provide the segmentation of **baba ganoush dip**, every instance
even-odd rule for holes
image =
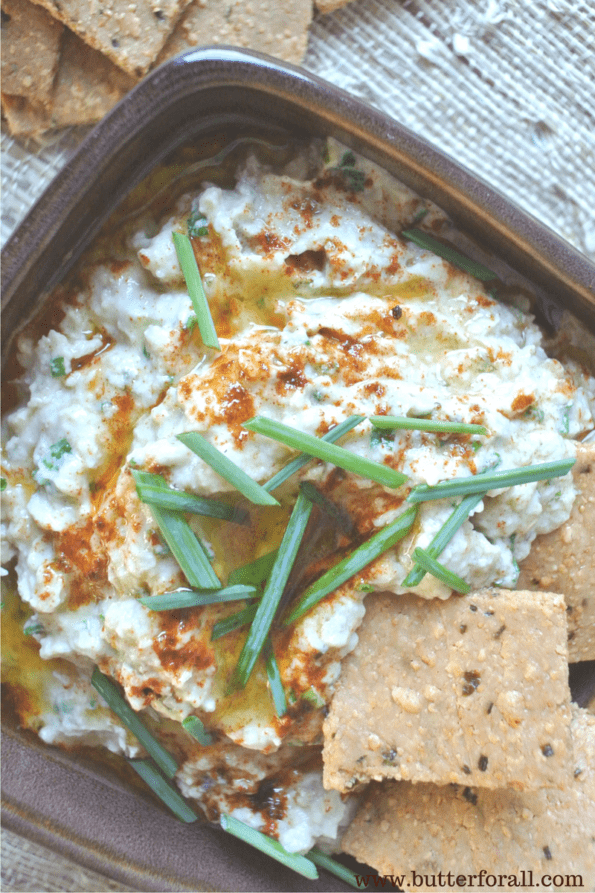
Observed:
[[[427,548],[454,510],[452,496],[410,506],[408,495],[417,485],[574,458],[577,439],[593,427],[594,384],[579,364],[547,357],[541,333],[520,301],[503,303],[476,278],[399,233],[413,226],[437,235],[446,224],[443,213],[365,159],[331,140],[302,148],[279,172],[249,153],[240,166],[233,189],[207,183],[180,197],[163,217],[142,212],[110,254],[106,242],[51,299],[52,323],[42,336],[26,328],[17,341],[23,399],[3,420],[3,559],[15,568],[23,629],[49,667],[37,689],[19,704],[20,720],[51,745],[101,745],[132,760],[145,759],[146,749],[91,684],[98,672],[109,679],[175,761],[171,774],[183,795],[215,822],[224,812],[278,840],[291,853],[307,853],[315,844],[336,851],[359,796],[322,787],[321,730],[345,656],[356,649],[367,594],[374,591],[432,599],[456,598],[451,585],[428,573],[415,585],[403,585],[414,565],[413,550]],[[566,522],[576,495],[571,474],[487,491],[442,549],[439,561],[474,591],[491,586],[513,588],[533,540]],[[271,491],[271,504],[255,504],[177,436],[195,432],[262,486],[300,452],[248,428],[246,422],[260,416],[320,439],[354,415],[362,418],[337,443],[349,453],[397,474],[393,486],[313,458]],[[299,495],[316,497],[263,649],[243,685],[232,684],[257,601]],[[150,597],[194,589],[164,532],[172,513],[196,540],[217,586],[254,585],[247,599],[153,611]],[[410,510],[406,534],[289,624],[283,622],[311,583]],[[171,234],[189,236],[217,333],[219,348],[205,346]],[[154,508],[138,481],[225,504],[226,518]],[[480,426],[471,433],[379,428],[369,420],[394,416]],[[284,705],[274,698],[266,658],[278,669]],[[238,626],[220,624],[244,610]]]

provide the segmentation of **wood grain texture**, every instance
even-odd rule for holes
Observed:
[[[67,893],[111,893],[111,891],[128,891],[128,893],[138,893],[137,888],[126,887],[101,874],[85,869],[72,861],[11,831],[3,829],[1,839],[1,889],[7,893]]]

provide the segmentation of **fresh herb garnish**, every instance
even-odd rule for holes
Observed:
[[[163,476],[134,470],[132,472],[135,481],[137,494],[143,502],[176,511],[181,511],[230,521],[241,524],[248,523],[248,514],[217,500],[199,496],[170,488]]]
[[[333,874],[354,888],[360,889],[361,885],[358,881],[354,872],[339,862],[316,847],[314,847],[306,854],[308,858],[318,866]]]
[[[263,582],[268,576],[275,562],[278,550],[276,549],[263,555],[251,562],[236,569],[229,574],[228,581],[228,586],[239,584],[257,586]]]
[[[255,618],[258,606],[256,603],[252,603],[240,611],[229,616],[215,623],[212,630],[211,641],[215,641],[224,636],[251,623]]]
[[[465,497],[452,513],[434,537],[424,551],[433,558],[438,557],[473,510],[485,496],[485,491],[477,494],[472,494]],[[426,571],[419,565],[415,565],[411,570],[403,582],[403,587],[413,587],[418,585],[425,575]]]
[[[190,734],[203,746],[209,746],[214,740],[213,736],[207,732],[201,720],[195,716],[188,716],[182,721],[182,725],[186,731]]]
[[[259,655],[269,634],[271,626],[305,531],[313,505],[303,494],[299,493],[278,551],[276,559],[267,581],[263,595],[258,605],[256,614],[233,675],[232,686],[245,687]]]
[[[375,559],[397,543],[410,531],[417,512],[410,507],[393,521],[376,533],[344,559],[326,572],[313,584],[306,591],[285,620],[285,625],[289,625],[299,619],[327,595],[363,569]]]
[[[514,469],[484,473],[473,476],[448,480],[433,486],[427,485],[419,485],[412,490],[408,497],[408,501],[413,503],[475,493],[484,493],[488,490],[504,488],[566,475],[575,463],[575,459],[566,459],[532,465]]]
[[[187,286],[197,320],[202,339],[205,345],[217,350],[221,349],[219,343],[210,310],[191,242],[187,235],[174,232],[172,236],[178,258]]]
[[[207,236],[209,233],[206,216],[196,209],[191,212],[191,213],[187,220],[188,235],[193,238]]]
[[[65,365],[64,358],[60,356],[61,357],[55,357],[50,360],[50,368],[52,377],[62,377],[66,375]]]
[[[189,805],[175,788],[169,782],[151,761],[142,760],[128,760],[128,763],[148,785],[159,798],[179,820],[188,823],[197,821],[198,817]]]
[[[235,585],[219,589],[211,590],[182,590],[150,596],[142,597],[139,600],[141,604],[153,611],[177,610],[181,609],[253,598],[258,594],[255,586]]]
[[[1,476],[0,481],[0,492],[4,491],[7,487],[7,479]]]
[[[308,879],[318,879],[318,874],[315,864],[303,856],[287,852],[278,841],[267,836],[230,815],[223,813],[220,818],[221,825],[224,830],[242,840]]]
[[[140,742],[155,762],[168,778],[173,778],[178,768],[176,760],[161,744],[146,727],[118,689],[112,680],[95,667],[92,675],[91,682],[93,686],[103,698],[109,707]]]
[[[176,436],[180,441],[209,465],[212,469],[252,502],[259,505],[278,505],[277,500],[268,493],[264,488],[251,478],[237,465],[197,432],[189,432]]]
[[[496,274],[484,265],[467,257],[452,247],[444,244],[421,229],[415,227],[402,231],[402,236],[421,247],[430,251],[470,274],[481,281],[489,281],[497,278]]]
[[[322,439],[295,429],[271,419],[258,416],[244,423],[244,428],[285,444],[290,447],[320,459],[386,486],[396,488],[400,487],[407,479],[405,475],[387,466],[372,461]]]
[[[312,460],[312,455],[300,455],[290,462],[262,486],[269,492],[275,489]],[[366,417],[359,415],[353,415],[334,427],[321,437],[321,440],[330,443],[334,443],[358,425]]]
[[[456,422],[396,416],[371,416],[370,421],[375,428],[387,430],[399,429],[412,430],[440,433],[477,434],[483,435],[487,434],[487,430],[483,425],[460,423]]]
[[[265,646],[266,670],[268,682],[276,713],[279,718],[285,715],[287,711],[287,703],[278,665],[269,639]]]
[[[456,574],[449,570],[424,550],[420,548],[415,548],[413,554],[414,560],[426,571],[437,579],[456,591],[462,594],[468,594],[471,590],[471,586]]]

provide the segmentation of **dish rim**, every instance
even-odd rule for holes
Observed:
[[[16,321],[37,299],[41,300],[66,273],[122,197],[174,148],[205,130],[180,123],[178,131],[156,143],[149,158],[140,158],[138,148],[146,132],[176,110],[196,105],[197,113],[240,123],[260,117],[265,109],[288,126],[290,113],[304,127],[319,135],[333,135],[370,157],[422,194],[431,197],[463,230],[474,224],[475,234],[486,240],[541,289],[577,314],[595,331],[595,266],[556,234],[439,149],[378,110],[303,69],[253,52],[227,47],[208,47],[189,51],[165,63],[140,84],[85,138],[66,167],[58,174],[7,242],[2,254],[3,349],[18,327]],[[180,872],[176,877],[175,866],[164,873],[147,872],[141,848],[126,866],[127,855],[96,846],[58,817],[35,812],[34,785],[17,795],[12,778],[6,785],[2,819],[5,826],[40,842],[92,869],[137,886],[142,879],[147,890],[191,889]],[[72,790],[85,797],[90,776],[110,788],[118,803],[125,803],[133,794],[78,764],[78,758],[32,742],[28,736],[5,727],[2,738],[8,751],[7,764],[14,770],[19,762],[40,772],[45,760],[73,769]],[[283,874],[274,874],[274,889],[327,889]],[[135,808],[140,819],[148,808],[147,801],[139,795]],[[218,848],[241,856],[243,846],[234,844]],[[213,102],[223,96],[229,107],[213,109]],[[187,835],[181,845],[180,857],[188,844]],[[96,213],[82,210],[91,202]],[[342,886],[333,879],[331,890]],[[85,225],[76,226],[81,214]]]

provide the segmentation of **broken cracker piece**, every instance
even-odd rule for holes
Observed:
[[[429,601],[415,596],[371,595],[366,598],[366,616],[358,631],[359,645],[345,660],[324,727],[324,786],[346,792],[365,780],[391,778],[439,784],[454,782],[491,788],[514,785],[520,789],[534,789],[545,785],[563,787],[569,779],[570,692],[568,682],[565,605],[561,596],[549,593],[514,592],[495,588],[459,597]]]
[[[82,3],[77,0],[35,0],[56,18],[72,30],[89,46],[102,53],[133,77],[141,77],[146,73],[157,57],[189,0],[137,0],[132,4],[125,0],[104,0],[100,3]]]
[[[91,49],[71,31],[66,30],[63,42],[63,49],[53,97],[52,126],[57,127],[93,123],[101,119],[135,84],[135,80],[116,66],[100,53]]]
[[[563,876],[559,889],[595,890],[595,717],[574,707],[571,731],[574,755],[570,782],[564,791],[549,789],[533,792],[519,792],[511,789],[491,790],[457,785],[439,786],[391,781],[371,785],[359,810],[342,840],[342,849],[359,860],[371,865],[381,874],[403,874],[410,880],[414,870],[418,875],[476,875],[476,883],[466,884],[472,889],[479,889],[479,874],[505,877],[495,889],[509,889],[508,876],[516,875],[515,889],[533,889],[545,874]],[[580,881],[572,880],[572,875],[581,875]]]
[[[324,15],[334,11],[343,6],[346,5],[353,0],[315,0],[315,5],[318,11]]]
[[[569,661],[574,662],[595,659],[595,535],[595,444],[578,444],[577,460],[572,471],[574,482],[578,492],[569,520],[555,531],[536,537],[529,555],[520,565],[520,575],[517,585],[519,589],[556,591],[563,594],[567,608]]]
[[[13,96],[2,93],[2,112],[7,122],[10,133],[14,136],[24,138],[36,138],[51,127],[51,116],[47,108],[40,104],[36,104],[21,96]]]
[[[26,0],[2,0],[2,57],[1,62],[2,92],[11,96],[23,96],[40,105],[49,102],[58,65],[60,50],[60,40],[64,27],[52,17],[46,10]]]
[[[300,62],[305,54],[309,27],[312,16],[312,0],[295,0],[291,2],[275,0],[257,0],[249,5],[241,0],[227,0],[204,4],[194,0],[181,18],[159,57],[159,63],[183,51],[206,44],[226,44],[259,51],[295,63]]]

